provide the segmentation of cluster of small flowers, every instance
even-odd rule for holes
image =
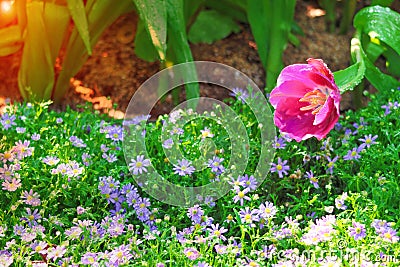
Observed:
[[[141,198],[136,187],[129,183],[124,185],[120,189],[120,182],[116,180],[111,176],[106,177],[99,177],[99,183],[98,188],[103,196],[107,199],[108,203],[114,205],[114,209],[110,211],[113,214],[122,214],[125,212],[123,208],[123,203],[127,203],[128,207],[132,207],[136,213],[138,219],[142,222],[149,226],[152,231],[157,229],[154,223],[155,219],[154,213],[149,209],[151,204],[149,198]]]
[[[14,146],[10,150],[0,153],[0,163],[2,160],[3,165],[0,169],[0,181],[2,181],[2,189],[8,191],[16,191],[21,185],[20,175],[18,172],[21,168],[20,162],[26,157],[32,156],[34,149],[33,147],[30,147],[30,141],[23,141],[25,142],[20,141],[16,142]]]
[[[382,240],[392,243],[396,243],[399,242],[400,237],[398,235],[396,230],[391,227],[395,224],[388,222],[384,220],[380,220],[376,219],[371,224],[371,225],[375,230],[375,231],[379,236]]]
[[[104,122],[101,123],[102,127],[100,128],[100,132],[106,134],[106,138],[110,139],[114,142],[122,141],[123,139],[123,127],[118,125],[109,125],[105,126],[104,123]]]
[[[59,159],[57,157],[53,156],[48,156],[42,159],[43,163],[44,163],[51,166],[57,165],[57,167],[52,169],[51,170],[51,174],[55,175],[60,174],[69,178],[79,178],[80,176],[84,171],[84,167],[80,167],[79,163],[74,160],[72,161],[68,161],[67,163],[63,163],[57,164],[59,163]]]
[[[323,242],[330,241],[337,232],[335,229],[336,223],[336,217],[333,215],[328,215],[321,218],[322,219],[317,219],[315,223],[313,221],[311,224],[310,228],[307,233],[304,234],[301,239],[306,245],[317,245],[321,242]]]
[[[254,191],[257,187],[258,183],[254,176],[253,175],[249,176],[246,174],[242,176],[240,176],[239,175],[237,179],[232,178],[232,180],[228,182],[231,184],[233,188],[231,190],[236,193],[233,199],[234,203],[240,202],[240,205],[243,206],[244,202],[244,200],[250,201],[250,197],[245,194],[249,193],[250,191]]]
[[[360,153],[367,148],[368,148],[372,147],[370,146],[378,143],[375,141],[378,137],[378,135],[371,136],[373,135],[371,134],[368,135],[365,135],[364,138],[359,138],[358,140],[363,143],[361,143],[358,147],[355,147],[347,152],[347,154],[343,156],[344,161],[345,160],[357,160],[361,158],[361,157]],[[342,143],[347,143],[351,135],[356,135],[360,132],[358,131],[362,129],[368,124],[363,120],[365,119],[361,117],[360,119],[360,123],[353,123],[353,127],[356,129],[353,131],[350,129],[346,129],[345,132],[344,139],[343,137]]]
[[[259,227],[262,228],[275,216],[277,212],[277,208],[270,202],[266,202],[262,204],[257,208],[250,209],[249,207],[244,207],[246,208],[239,210],[239,214],[242,224],[248,225],[251,227],[256,227],[256,226],[255,222],[259,222]]]
[[[81,263],[85,265],[96,266],[94,267],[101,266],[119,266],[128,264],[130,259],[134,257],[135,253],[132,251],[128,245],[120,245],[112,250],[103,252],[86,252],[81,258]]]

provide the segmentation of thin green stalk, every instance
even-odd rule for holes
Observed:
[[[329,32],[333,33],[335,30],[335,24],[336,18],[335,14],[336,4],[336,0],[322,0],[321,2],[321,6],[325,9],[326,13],[325,20],[326,26],[326,30]]]
[[[347,33],[352,22],[353,17],[355,12],[357,1],[355,0],[346,0],[344,3],[343,17],[340,24],[340,31],[339,29],[340,34],[345,34]]]
[[[282,55],[287,43],[290,30],[293,19],[294,14],[294,10],[296,2],[295,0],[286,0],[282,1],[271,1],[271,22],[270,27],[271,27],[269,39],[270,43],[266,69],[266,87],[270,90],[275,86],[277,77],[282,69],[283,68]]]
[[[364,88],[365,80],[362,80],[356,87],[352,92],[351,95],[352,99],[352,103],[355,110],[362,108],[362,100]]]

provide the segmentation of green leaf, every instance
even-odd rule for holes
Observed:
[[[166,57],[166,48],[167,26],[167,20],[166,1],[160,0],[133,0],[139,13],[140,17],[143,21],[145,23],[146,29],[151,39],[153,44],[157,51],[161,61],[164,61]]]
[[[393,0],[372,0],[371,5],[371,6],[374,5],[386,6],[390,6],[392,4]]]
[[[269,41],[271,28],[270,24],[271,24],[270,20],[272,8],[268,1],[256,0],[252,1],[247,1],[247,15],[251,29],[253,35],[256,42],[259,56],[265,69],[267,65],[267,56],[269,49],[270,44]]]
[[[400,14],[386,7],[376,6],[371,6],[363,9],[359,11],[356,15],[354,19],[354,26],[357,30],[367,34],[372,38],[378,39],[384,42],[395,50],[400,55]]]
[[[382,41],[391,48],[393,53],[400,54],[400,35],[398,34],[400,31],[400,14],[386,7],[376,6],[372,6],[360,10],[356,15],[354,19],[354,26],[357,30],[356,36],[359,40],[362,33],[368,34],[371,42],[380,45]],[[391,76],[383,73],[373,64],[364,51],[362,45],[360,51],[366,67],[365,75],[371,84],[379,90],[389,90],[400,86],[400,82]],[[388,56],[392,58],[395,58],[393,54]]]
[[[400,82],[391,76],[383,73],[365,56],[365,59],[366,71],[365,75],[368,80],[373,86],[379,90],[390,90],[394,88],[398,88],[400,86]]]
[[[0,29],[0,56],[6,56],[11,54],[14,53],[21,48],[22,44],[21,30],[19,26],[17,25],[13,25],[15,26],[12,26]]]
[[[209,8],[227,16],[235,20],[246,23],[248,22],[247,16],[246,12],[247,0],[206,0],[205,5]]]
[[[139,18],[137,25],[136,33],[135,35],[134,48],[135,54],[140,58],[149,62],[153,62],[157,60],[158,58],[158,54],[152,43],[152,42],[145,28],[144,22],[140,19]]]
[[[90,38],[86,13],[84,4],[82,0],[67,0],[67,5],[70,12],[70,14],[79,33],[87,50],[89,55],[91,55],[92,51],[91,45],[90,42]]]
[[[21,63],[18,75],[18,82],[21,94],[25,99],[32,98],[47,99],[51,99],[52,90],[54,83],[55,74],[54,69],[55,60],[58,55],[70,19],[68,11],[66,7],[50,3],[36,2],[27,3],[27,22],[26,33]]]
[[[174,62],[179,63],[191,62],[193,59],[191,51],[188,42],[186,32],[186,26],[183,11],[183,0],[166,0],[167,13],[168,19],[168,36],[170,53],[173,55]],[[186,91],[186,95],[187,99],[195,98],[199,97],[199,83],[191,83],[185,85]],[[185,80],[194,81],[192,80],[197,80],[197,74],[194,64],[186,72],[183,78]],[[190,106],[190,108],[195,108],[194,106]]]
[[[91,46],[93,48],[103,32],[108,27],[119,17],[126,12],[133,10],[133,4],[131,0],[120,0],[117,6],[114,2],[106,0],[87,0],[85,8],[85,11],[87,15]],[[74,28],[68,40],[66,47],[64,59],[62,65],[62,69],[59,74],[53,94],[53,99],[56,103],[60,101],[69,87],[70,78],[75,75],[86,61],[88,57],[87,51],[83,42],[76,28]]]
[[[368,57],[371,61],[371,62],[375,62],[382,54],[385,50],[386,49],[382,46],[375,43],[370,42],[366,47],[365,51]]]
[[[239,32],[240,28],[231,18],[220,13],[214,10],[205,10],[200,13],[192,26],[189,31],[188,38],[190,42],[197,43],[206,43],[210,44],[218,40],[222,39],[226,37],[233,32]],[[215,27],[216,24],[219,27]]]
[[[400,77],[400,55],[394,51],[391,47],[387,47],[387,48],[383,53],[384,57],[387,59],[386,64],[387,69],[389,73],[395,76]]]
[[[334,76],[335,82],[339,88],[341,94],[347,91],[351,91],[352,90],[361,82],[364,77],[365,71],[365,65],[363,61],[354,64],[343,70],[338,71],[334,72]]]

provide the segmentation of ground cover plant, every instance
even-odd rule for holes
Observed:
[[[228,167],[230,146],[227,133],[216,123],[211,120],[192,121],[175,131],[191,158],[174,166],[166,161],[161,146],[170,147],[169,142],[159,142],[163,119],[172,121],[188,112],[184,110],[160,117],[156,123],[145,123],[146,117],[138,117],[129,122],[140,132],[146,133],[146,141],[151,148],[150,159],[139,155],[128,166],[124,160],[121,145],[123,129],[122,122],[95,114],[85,107],[82,112],[70,110],[60,113],[48,110],[48,103],[30,103],[10,105],[1,116],[1,166],[0,266],[76,266],[80,265],[107,266],[395,266],[400,256],[398,228],[400,183],[397,165],[399,158],[399,89],[368,96],[372,99],[367,107],[356,112],[348,111],[340,117],[334,128],[325,139],[319,141],[314,138],[297,143],[285,134],[278,134],[273,145],[276,150],[270,173],[262,185],[258,186],[250,171],[257,159],[251,156],[246,175],[231,178],[232,190],[218,201],[203,199],[204,205],[182,208],[165,205],[146,195],[134,181],[133,175],[146,172],[150,160],[169,181],[184,184],[195,171],[190,163],[201,150],[200,140],[211,139],[216,143],[216,155],[196,177],[197,183],[208,183]],[[253,114],[243,101],[252,97],[246,90],[238,89],[231,105],[244,123],[255,154],[260,130]]]

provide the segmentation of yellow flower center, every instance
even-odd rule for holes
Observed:
[[[318,113],[325,103],[329,95],[328,92],[324,93],[319,89],[314,90],[314,91],[306,93],[303,98],[299,99],[299,102],[308,102],[309,105],[301,108],[299,109],[302,111],[314,110],[312,112],[313,116],[314,115]]]

